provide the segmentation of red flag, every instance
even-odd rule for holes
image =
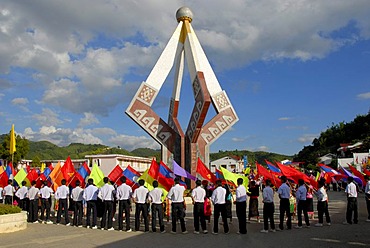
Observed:
[[[366,185],[366,182],[363,174],[360,172],[354,167],[349,164],[348,165],[350,169],[354,175],[360,178],[363,184],[361,185]]]
[[[148,171],[148,175],[149,175],[156,180],[157,180],[159,171],[159,166],[157,162],[153,159],[151,163],[150,167]]]
[[[61,169],[62,174],[63,174],[64,179],[69,183],[70,181],[73,177],[76,172],[71,160],[69,156],[68,157],[65,162],[62,168]]]
[[[72,187],[76,187],[76,181],[79,180],[80,182],[80,187],[84,188],[85,186],[85,179],[77,172],[76,172],[70,182],[70,184]]]
[[[265,168],[263,166],[256,162],[257,174],[257,176],[263,176],[264,180],[269,179],[274,186],[278,188],[281,184],[281,181],[273,175]]]
[[[6,171],[2,171],[4,172],[0,174],[0,186],[4,188],[4,187],[8,185],[8,177]]]
[[[208,169],[200,159],[201,158],[198,158],[196,172],[200,175],[205,179],[213,183],[215,183],[217,179],[218,180],[216,176]]]
[[[113,170],[112,170],[108,176],[109,180],[114,182],[115,184],[118,181],[123,174],[123,172],[122,168],[118,165],[117,164]]]
[[[39,176],[36,170],[35,169],[31,169],[27,175],[26,180],[25,178],[26,184],[27,186],[31,186],[32,181],[36,181],[37,180]]]
[[[366,169],[363,169],[363,172],[368,176],[370,176],[370,171]]]
[[[298,180],[299,179],[303,179],[305,182],[310,183],[310,179],[308,176],[301,172],[291,167],[287,166],[284,165],[278,162],[276,162],[276,163],[281,171],[283,175],[284,175],[289,178],[290,178],[296,182],[297,184]]]

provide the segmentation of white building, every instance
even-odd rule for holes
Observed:
[[[243,160],[239,157],[235,156],[227,156],[210,162],[211,166],[210,168],[211,172],[215,173],[216,169],[220,169],[220,167],[221,167],[225,168],[231,172],[236,172],[234,173],[242,172],[244,168],[244,164]]]

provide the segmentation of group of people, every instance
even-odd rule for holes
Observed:
[[[131,203],[135,203],[135,231],[139,231],[142,219],[144,223],[144,232],[149,232],[149,212],[151,212],[151,226],[152,232],[157,232],[157,217],[159,224],[159,231],[165,234],[164,215],[164,194],[162,189],[158,188],[158,181],[153,181],[153,190],[148,190],[143,179],[138,180],[139,187],[133,191],[131,187],[126,184],[126,177],[122,176],[120,180],[122,184],[116,187],[110,184],[107,177],[103,178],[104,184],[101,188],[95,187],[93,179],[89,179],[85,188],[80,187],[81,182],[76,181],[76,186],[72,189],[66,186],[66,180],[62,180],[55,192],[44,182],[41,189],[37,189],[35,181],[31,182],[31,188],[26,187],[26,182],[22,182],[22,186],[15,190],[12,184],[12,180],[8,180],[8,185],[0,190],[0,195],[4,197],[5,204],[13,204],[13,196],[19,198],[19,206],[24,210],[28,211],[28,222],[50,224],[54,223],[50,220],[51,204],[51,198],[53,194],[58,204],[56,224],[60,225],[63,214],[65,225],[70,226],[68,201],[73,207],[73,226],[82,227],[82,221],[84,214],[84,205],[86,209],[86,228],[97,229],[98,197],[101,201],[102,215],[99,229],[114,230],[113,223],[115,212],[115,204],[118,203],[118,231],[132,232],[130,221]],[[280,200],[279,212],[280,211],[278,228],[275,227],[274,216],[275,209],[274,202],[275,191],[272,187],[270,179],[265,181],[265,186],[262,191],[263,213],[263,226],[262,233],[274,232],[292,228],[292,218],[289,199],[293,193],[296,199],[298,224],[294,227],[301,230],[304,220],[306,227],[310,227],[310,220],[308,214],[307,187],[302,179],[298,179],[298,186],[294,190],[286,177],[282,175],[281,179],[282,185],[276,190]],[[228,234],[230,230],[228,220],[229,216],[227,203],[231,193],[228,187],[223,186],[221,180],[216,181],[215,187],[211,193],[200,180],[196,180],[196,186],[191,192],[193,206],[194,228],[193,234],[208,233],[206,222],[209,210],[207,201],[212,201],[214,218],[212,233],[219,234],[219,217],[221,216],[224,234]],[[238,222],[238,234],[247,234],[247,197],[250,196],[249,207],[249,218],[256,217],[259,222],[258,204],[259,188],[255,182],[251,182],[249,193],[243,184],[243,179],[239,177],[235,191],[235,198],[231,198],[235,205]],[[180,178],[174,178],[174,185],[166,196],[171,204],[172,222],[171,233],[177,233],[177,223],[180,222],[181,232],[184,234],[188,233],[185,223],[185,211],[186,207],[184,194],[185,188],[180,183]],[[353,178],[348,177],[348,184],[346,189],[347,201],[346,224],[358,224],[357,187],[353,182]],[[326,219],[326,224],[331,226],[331,221],[328,206],[328,198],[325,187],[325,181],[320,180],[318,190],[314,192],[317,198],[318,223],[314,225],[321,228],[324,224],[324,214]],[[369,177],[365,176],[367,183],[365,188],[366,202],[369,215],[367,221],[370,221],[370,184]],[[4,202],[1,197],[0,203]],[[41,207],[40,217],[38,214]]]

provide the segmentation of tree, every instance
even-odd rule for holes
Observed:
[[[31,166],[34,167],[41,167],[41,161],[39,157],[38,156],[34,156],[36,157],[33,157]]]
[[[14,154],[13,160],[14,164],[16,164],[20,161],[25,158],[29,151],[29,142],[26,138],[22,138],[20,135],[16,135],[16,151]],[[5,136],[3,142],[0,148],[0,156],[3,160],[12,161],[12,156],[9,151],[10,143],[10,133],[6,135]]]

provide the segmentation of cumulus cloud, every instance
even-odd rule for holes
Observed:
[[[304,135],[298,138],[298,141],[301,143],[311,143],[314,139],[318,137],[318,135],[314,134],[304,134]]]
[[[365,92],[367,93],[362,93],[357,95],[357,98],[361,100],[363,100],[370,99],[370,92]]]
[[[110,142],[116,146],[119,146],[126,149],[127,150],[131,151],[137,148],[144,148],[159,149],[160,145],[151,138],[150,137],[140,136],[119,135],[114,137],[113,137],[108,141]]]
[[[98,119],[96,118],[94,114],[90,113],[84,113],[84,117],[80,119],[80,121],[78,125],[80,127],[82,127],[95,124],[99,124],[100,123]]]
[[[14,105],[24,105],[29,103],[28,99],[26,98],[15,98],[10,102]]]
[[[44,108],[40,114],[35,114],[31,117],[37,121],[40,126],[47,125],[56,126],[64,122],[58,118],[58,114],[56,113],[52,110],[48,108]]]

